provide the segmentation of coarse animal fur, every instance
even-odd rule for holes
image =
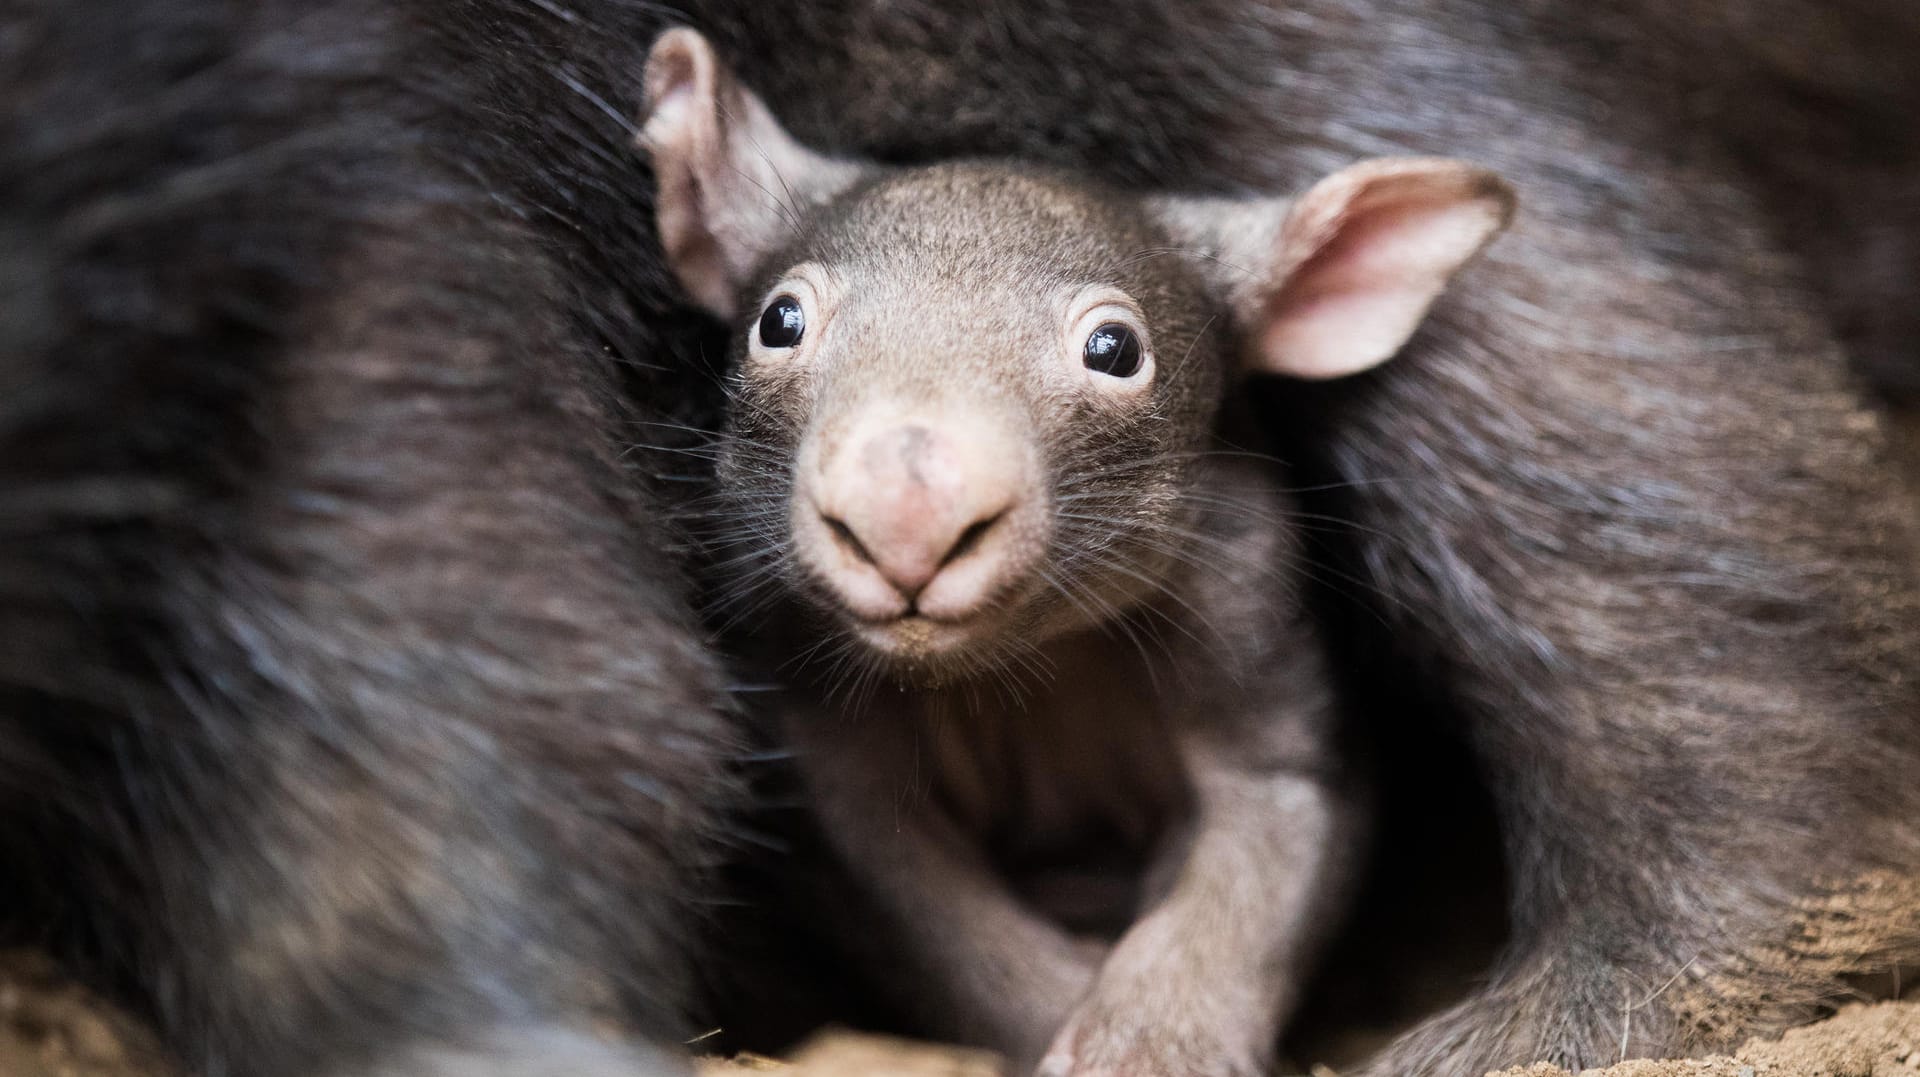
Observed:
[[[1363,154],[1422,152],[1469,156],[1513,178],[1527,207],[1509,238],[1460,283],[1473,305],[1444,301],[1401,361],[1353,385],[1275,388],[1265,405],[1282,453],[1311,476],[1307,509],[1353,525],[1315,550],[1361,582],[1322,593],[1341,668],[1383,740],[1437,722],[1462,732],[1497,803],[1509,870],[1512,940],[1484,986],[1387,1049],[1371,1072],[1460,1074],[1539,1057],[1574,1066],[1711,1048],[1801,1018],[1845,991],[1831,959],[1788,961],[1813,906],[1886,869],[1910,875],[1920,863],[1920,736],[1910,512],[1887,465],[1884,428],[1848,376],[1829,299],[1836,294],[1881,324],[1881,355],[1896,356],[1910,337],[1889,297],[1911,286],[1910,235],[1898,212],[1854,207],[1891,253],[1873,273],[1842,273],[1843,229],[1807,246],[1805,207],[1837,200],[1799,181],[1817,172],[1838,190],[1873,161],[1820,152],[1878,141],[1893,172],[1911,159],[1912,130],[1884,122],[1912,78],[1872,79],[1913,18],[1882,4],[1776,5],[1751,20],[1731,5],[1509,5],[1412,0],[1373,6],[1342,4],[1044,5],[1019,11],[857,4],[816,11],[803,33],[710,20],[738,55],[773,58],[741,69],[806,143],[900,162],[985,153],[1023,156],[1152,187],[1287,190]],[[1898,906],[1852,959],[1861,968],[1915,957],[1915,917]],[[1800,25],[1861,44],[1849,53],[1803,49],[1782,37]],[[790,67],[786,56],[844,54],[854,61]]]
[[[0,21],[0,807],[6,924],[153,1019],[190,1072],[212,1075],[657,1072],[666,1056],[630,1051],[604,1028],[664,1041],[683,1034],[702,881],[728,790],[724,681],[691,615],[640,441],[689,394],[667,390],[680,320],[663,309],[640,159],[616,101],[658,19],[652,12],[586,26],[522,5],[155,2],[11,5]]]
[[[644,163],[630,144],[646,47],[672,17],[706,27],[808,143],[898,160],[1001,153],[1097,171],[1118,184],[1285,191],[1363,154],[1441,151],[1486,161],[1517,180],[1531,209],[1473,289],[1505,298],[1474,313],[1444,309],[1412,359],[1351,398],[1336,389],[1283,403],[1290,456],[1342,483],[1308,507],[1399,534],[1327,547],[1368,583],[1326,603],[1330,621],[1365,605],[1346,634],[1349,665],[1403,683],[1379,725],[1452,720],[1469,738],[1506,823],[1517,939],[1487,991],[1400,1044],[1380,1072],[1457,1072],[1537,1054],[1584,1062],[1733,1040],[1831,994],[1841,958],[1785,963],[1818,875],[1911,864],[1913,645],[1901,511],[1881,464],[1881,433],[1841,373],[1828,297],[1881,324],[1881,355],[1909,355],[1912,269],[1912,6],[1889,0],[1518,5],[1469,0],[1009,4],[696,2],[677,14],[634,3],[267,4],[134,0],[108,7],[39,0],[0,13],[0,521],[0,796],[11,918],[122,985],[195,1065],[237,1073],[321,1071],[510,1018],[578,1024],[582,981],[538,952],[575,953],[670,1028],[681,872],[713,781],[716,674],[684,622],[645,488],[662,410],[696,403],[718,338],[672,299],[651,240]],[[1894,917],[1869,954],[1895,952],[1907,926]],[[516,621],[478,596],[515,595]]]
[[[1343,748],[1322,650],[1299,602],[1301,530],[1285,462],[1258,452],[1269,440],[1233,403],[1252,372],[1337,378],[1392,359],[1447,281],[1511,219],[1513,195],[1497,177],[1445,158],[1364,161],[1289,199],[1182,199],[1123,194],[1084,176],[1009,162],[961,162],[894,170],[813,155],[794,142],[691,31],[662,37],[649,62],[649,145],[663,249],[690,294],[737,329],[714,501],[723,587],[747,649],[800,683],[762,702],[779,720],[834,854],[824,885],[853,896],[822,916],[856,966],[933,1028],[1054,1074],[1256,1074],[1269,1069],[1277,1036],[1344,906],[1366,830],[1356,763]],[[1088,347],[1127,339],[1131,358]]]

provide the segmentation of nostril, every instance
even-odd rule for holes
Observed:
[[[990,529],[1006,515],[1003,511],[977,521],[965,529],[941,561],[941,568],[963,557],[975,548]]]
[[[822,519],[838,542],[858,559],[870,564],[876,563],[873,556],[860,541],[850,527],[840,519],[822,514]]]

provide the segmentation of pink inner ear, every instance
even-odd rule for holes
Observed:
[[[1413,175],[1378,178],[1357,191],[1336,189],[1333,198],[1352,194],[1344,206],[1313,202],[1320,191],[1310,192],[1291,216],[1281,243],[1300,249],[1285,260],[1295,264],[1284,285],[1266,304],[1264,330],[1257,335],[1264,368],[1302,378],[1331,378],[1356,373],[1391,358],[1403,346],[1452,275],[1504,224],[1505,203],[1463,186],[1458,175],[1439,177]]]
[[[640,137],[651,152],[656,180],[656,224],[668,261],[688,293],[708,310],[726,319],[735,315],[736,294],[757,261],[787,234],[789,215],[829,199],[867,171],[863,166],[814,154],[786,133],[766,105],[733,78],[704,39],[688,28],[663,33],[650,55],[645,78],[652,107]]]
[[[656,178],[656,221],[662,246],[672,268],[690,294],[707,309],[722,313],[732,301],[726,266],[712,228],[711,209],[706,203],[704,173],[712,170],[722,143],[716,100],[718,91],[711,52],[705,41],[689,30],[672,30],[662,36],[651,52],[645,77],[650,105],[642,137],[652,154]]]

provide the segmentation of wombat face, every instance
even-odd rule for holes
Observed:
[[[659,184],[657,215],[668,260],[692,296],[736,327],[734,395],[721,469],[746,587],[778,586],[804,599],[844,636],[849,657],[939,678],[1015,661],[1046,637],[1110,621],[1158,591],[1198,555],[1189,472],[1231,380],[1251,370],[1323,379],[1363,370],[1395,354],[1454,272],[1506,224],[1512,197],[1495,177],[1456,162],[1430,159],[1370,161],[1337,173],[1297,199],[1221,200],[1135,197],[1077,178],[1009,163],[958,163],[902,170],[824,158],[795,143],[691,31],[672,31],[655,46],[647,77],[654,108],[645,129]]]
[[[786,538],[784,574],[800,593],[878,656],[913,665],[972,665],[1004,658],[1003,649],[1091,623],[1139,600],[1173,569],[1188,516],[1181,476],[1209,429],[1221,396],[1228,336],[1209,327],[1216,308],[1197,274],[1165,253],[1172,241],[1126,203],[1051,177],[986,165],[954,165],[883,175],[850,191],[785,249],[740,334],[726,483],[765,513],[758,526]]]

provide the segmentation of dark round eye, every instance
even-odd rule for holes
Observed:
[[[792,296],[782,295],[775,299],[765,310],[759,322],[758,332],[761,345],[770,348],[792,348],[802,340],[805,328],[805,317],[799,301]]]
[[[1086,368],[1118,378],[1129,378],[1141,368],[1143,353],[1137,335],[1127,326],[1117,323],[1106,323],[1094,330],[1086,341],[1083,357]]]

